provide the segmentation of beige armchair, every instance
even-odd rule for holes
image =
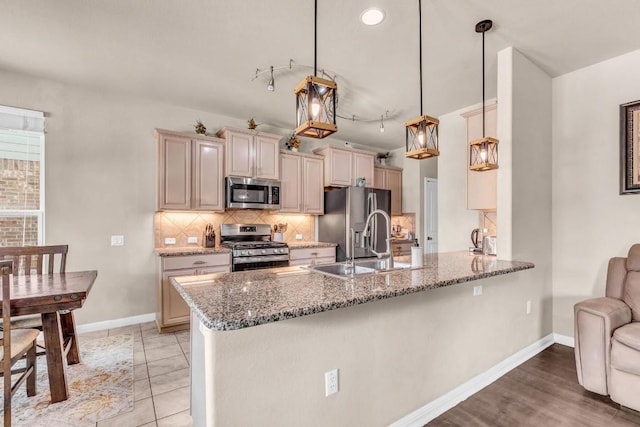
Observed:
[[[640,244],[635,244],[630,248],[627,258],[617,257],[611,258],[609,262],[606,283],[606,296],[583,301],[574,306],[575,335],[575,355],[577,372],[579,383],[587,390],[603,395],[609,395],[613,401],[640,412]]]

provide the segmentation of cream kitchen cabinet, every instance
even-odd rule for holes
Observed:
[[[469,147],[467,147],[467,208],[486,211],[495,211],[497,204],[497,169],[481,172],[468,170]],[[483,123],[482,108],[463,114],[466,120],[467,130],[467,142],[483,136],[482,131]],[[485,106],[485,136],[496,137],[497,127],[497,104],[493,103]]]
[[[392,250],[392,254],[395,258],[395,256],[402,256],[411,255],[411,248],[414,244],[414,241],[402,240],[404,241],[396,240],[392,240],[391,244]]]
[[[296,248],[290,247],[289,252],[291,266],[302,265],[312,265],[332,263],[336,262],[336,249],[335,245],[330,247],[300,248]]]
[[[357,178],[365,178],[365,187],[374,187],[374,161],[376,153],[352,149],[346,149],[330,146],[325,146],[314,150],[314,153],[320,155],[324,156],[324,186],[332,186],[341,187],[357,185]]]
[[[281,213],[301,213],[318,215],[324,213],[323,176],[323,159],[321,156],[283,151],[281,154]]]
[[[267,179],[280,180],[280,173],[279,144],[282,137],[278,135],[269,134],[246,129],[223,128],[216,134],[220,137],[226,140],[225,172],[227,176],[235,176]]]
[[[170,282],[170,277],[197,275],[231,271],[231,254],[227,253],[215,254],[190,255],[161,257],[161,268],[157,299],[156,322],[159,332],[170,332],[189,328],[190,309],[181,296]]]
[[[201,135],[188,134],[159,129],[156,129],[156,137],[158,144],[158,210],[193,210],[224,211],[224,176],[223,171],[224,149],[224,140],[218,138]]]
[[[374,171],[374,187],[377,188],[391,190],[391,215],[402,215],[402,170],[403,169],[389,166],[375,166]]]

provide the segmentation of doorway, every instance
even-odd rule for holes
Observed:
[[[423,228],[424,232],[423,240],[425,253],[438,253],[438,200],[437,179],[433,178],[424,178],[424,199],[423,216],[424,224]]]

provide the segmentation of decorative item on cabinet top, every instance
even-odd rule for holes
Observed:
[[[196,134],[206,135],[206,128],[203,123],[199,120],[197,120],[195,125],[194,126]]]

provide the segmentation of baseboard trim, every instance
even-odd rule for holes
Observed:
[[[427,404],[390,425],[390,427],[421,427],[482,389],[495,381],[508,372],[537,354],[551,345],[555,342],[556,334],[549,334],[482,373],[456,388]],[[557,336],[563,338],[570,338],[558,335]]]
[[[575,348],[575,342],[574,337],[572,337],[555,333],[553,333],[554,342],[560,344],[574,348]]]
[[[116,328],[126,326],[153,321],[155,321],[155,312],[146,314],[98,322],[80,325],[76,327],[77,333],[84,333]]]

